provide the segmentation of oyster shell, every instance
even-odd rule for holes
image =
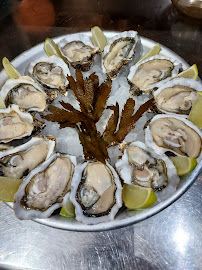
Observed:
[[[122,187],[118,176],[115,170],[107,163],[106,165],[99,162],[85,162],[84,164],[80,165],[75,173],[74,177],[72,181],[70,199],[75,207],[76,219],[81,222],[88,224],[95,224],[109,220],[113,220],[120,207],[122,206]]]
[[[108,44],[105,48],[103,53],[102,62],[102,68],[104,73],[105,73],[111,78],[115,77],[119,72],[124,65],[128,64],[129,61],[135,56],[135,52],[137,44],[140,44],[140,40],[137,34],[137,32],[133,31],[126,31],[115,36],[109,40]]]
[[[24,78],[21,78],[17,79],[8,79],[2,88],[1,93],[1,97],[7,107],[10,104],[15,104],[19,106],[21,108],[28,111],[38,111],[40,112],[44,110],[46,106],[46,93],[32,80],[28,80]]]
[[[65,204],[69,198],[69,194],[71,181],[74,171],[76,164],[76,157],[54,153],[47,160],[37,167],[26,177],[15,195],[14,208],[16,216],[21,219],[46,218],[50,216],[53,212],[55,210]]]
[[[26,143],[16,147],[0,152],[0,173],[2,176],[14,178],[20,178],[28,174],[32,170],[47,159],[51,155],[55,148],[55,138],[50,136],[44,137],[34,137]]]
[[[6,143],[11,141],[15,139],[18,139],[31,135],[32,132],[34,127],[33,122],[33,118],[30,113],[25,112],[21,111],[18,105],[10,105],[8,108],[4,109],[0,109],[0,142],[2,142]]]
[[[166,152],[172,152],[178,155],[192,157],[199,159],[201,159],[202,135],[201,131],[192,123],[183,117],[170,115],[157,115],[153,117],[150,123],[147,127],[145,131],[145,141],[148,146],[153,149],[160,155]]]
[[[83,71],[88,71],[91,67],[92,66],[94,61],[93,59],[96,54],[100,53],[100,52],[99,48],[94,46],[88,36],[84,34],[73,34],[75,35],[68,36],[64,38],[60,41],[58,45],[62,55],[71,64],[73,68],[82,70]]]
[[[8,145],[2,143],[1,145],[0,143],[0,151],[6,151],[15,147]]]
[[[176,60],[163,56],[162,56],[156,55],[158,56],[151,57],[139,62],[130,68],[130,71],[128,77],[128,81],[130,82],[131,86],[131,92],[138,93],[136,92],[142,91],[140,92],[145,93],[149,92],[154,89],[159,87],[164,83],[169,80],[173,77],[177,75],[182,67],[182,64],[180,63]]]
[[[202,91],[202,86],[200,82],[195,81],[191,79],[181,78],[176,78],[164,84],[156,91],[153,94],[158,110],[164,113],[168,114],[168,113],[184,115],[186,118],[190,112],[193,103],[197,98],[197,91]]]
[[[69,83],[67,79],[66,78],[67,74],[69,77],[70,73],[69,69],[67,66],[64,61],[60,58],[54,55],[53,56],[47,57],[42,57],[38,59],[33,62],[31,62],[28,68],[28,73],[39,83],[43,86],[47,88],[58,89],[66,87]]]
[[[153,150],[149,149],[144,143],[137,141],[126,146],[124,153],[121,159],[117,161],[115,165],[118,172],[120,176],[126,184],[131,184],[138,185],[143,187],[152,188],[155,192],[160,193],[159,198],[161,200],[168,198],[176,189],[179,183],[180,179],[177,174],[176,168],[170,160],[166,155],[160,155],[156,154]]]

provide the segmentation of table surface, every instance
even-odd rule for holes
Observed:
[[[201,231],[202,217],[202,175],[200,175],[192,187],[177,201],[160,213],[140,223],[120,229],[102,232],[86,233],[65,231],[44,226],[33,221],[19,221],[14,215],[13,210],[0,201],[0,269],[83,269],[120,269],[145,270],[160,269],[187,270],[202,269],[202,235]],[[105,30],[117,30],[121,31],[132,29],[138,31],[140,35],[147,37],[166,46],[181,56],[191,65],[196,63],[202,77],[202,36],[201,21],[194,20],[179,14],[169,0],[132,1],[130,0],[118,1],[99,0],[101,1],[85,0],[51,1],[47,0],[23,1],[40,6],[40,10],[35,6],[19,7],[20,0],[0,0],[1,5],[0,14],[0,58],[5,56],[11,60],[22,52],[43,41],[47,37],[55,37],[63,34],[89,30],[93,25],[98,25]],[[32,15],[27,15],[29,10]]]

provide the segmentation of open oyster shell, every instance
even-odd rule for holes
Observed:
[[[20,219],[24,219],[45,218],[49,217],[53,212],[53,211],[62,206],[66,203],[69,197],[70,187],[72,178],[76,164],[76,157],[67,155],[63,155],[58,153],[54,153],[44,162],[33,170],[31,172],[24,180],[20,186],[16,194],[15,193],[14,209],[16,216]]]
[[[70,76],[70,72],[68,67],[66,63],[60,58],[54,55],[53,56],[47,57],[43,57],[39,58],[32,62],[30,64],[28,68],[28,73],[39,83],[43,86],[48,89],[58,89],[66,87],[69,83],[66,77],[67,75]]]
[[[199,161],[202,157],[201,153],[202,143],[201,138],[202,140],[202,132],[191,122],[184,118],[179,116],[167,115],[157,115],[153,117],[150,123],[147,127],[145,131],[145,141],[147,146],[151,148],[157,153],[161,155],[166,152],[172,152],[177,155],[182,156],[194,157]]]
[[[185,116],[183,117],[188,117],[188,113],[189,114],[192,107],[193,102],[197,99],[197,91],[202,91],[202,84],[199,82],[195,81],[191,79],[181,78],[176,78],[164,84],[156,91],[153,94],[157,108],[160,111],[167,114],[179,114]]]
[[[104,50],[102,60],[102,66],[103,72],[107,74],[110,78],[113,78],[119,73],[123,66],[128,64],[130,60],[132,60],[136,53],[139,53],[135,51],[139,44],[139,52],[141,49],[141,42],[136,31],[126,31],[111,38],[108,43]]]
[[[147,93],[154,89],[159,87],[164,83],[169,80],[173,77],[177,75],[182,68],[182,64],[180,63],[176,60],[163,56],[158,55],[156,56],[150,57],[144,60],[139,62],[130,68],[130,71],[128,77],[128,81],[130,82],[131,86],[131,93],[139,93],[137,92]]]
[[[18,79],[11,79],[7,80],[5,84],[3,86],[1,92],[1,97],[6,106],[10,104],[14,104],[18,105],[21,109],[28,111],[36,111],[41,112],[42,110],[43,112],[46,107],[46,94],[38,84],[34,83],[34,81],[30,78],[31,80],[22,77]]]
[[[30,113],[25,112],[21,111],[18,105],[10,105],[8,108],[4,109],[0,109],[0,142],[6,143],[11,141],[15,139],[18,139],[31,135],[32,132],[34,128],[33,122],[33,118]]]
[[[59,42],[58,46],[64,58],[71,64],[73,68],[78,69],[82,71],[86,71],[90,70],[91,66],[92,66],[94,61],[93,59],[96,54],[100,53],[99,47],[95,47],[88,36],[84,34],[73,34],[75,35],[68,36],[64,38]]]
[[[81,222],[87,224],[95,224],[106,221],[113,220],[120,207],[122,206],[122,187],[118,176],[115,170],[110,164],[106,163],[106,165],[99,162],[85,162],[85,163],[77,167],[72,182],[70,199],[75,207],[76,219]]]
[[[26,143],[19,146],[9,149],[0,152],[0,173],[2,176],[14,178],[20,178],[28,174],[32,170],[47,159],[53,152],[55,148],[55,138],[49,136],[45,137],[42,136],[38,137],[34,137]]]
[[[179,183],[180,179],[178,175],[175,167],[168,157],[165,155],[159,155],[152,150],[143,143],[138,141],[136,141],[126,146],[124,153],[121,159],[117,161],[115,165],[118,172],[120,176],[126,184],[133,184],[138,185],[143,187],[152,188],[155,192],[159,193],[159,200],[163,200],[169,197],[176,189]]]

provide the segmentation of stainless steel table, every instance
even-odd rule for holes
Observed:
[[[143,270],[197,270],[202,269],[202,174],[190,189],[176,202],[160,213],[146,220],[135,225],[120,229],[110,231],[89,233],[73,232],[65,231],[44,226],[33,221],[21,221],[16,218],[12,209],[2,202],[0,204],[0,269],[18,269],[71,270],[75,269],[90,270],[112,269]]]

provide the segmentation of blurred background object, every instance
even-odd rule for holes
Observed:
[[[53,4],[48,0],[23,0],[17,5],[16,10],[14,13],[14,16],[16,23],[26,31],[35,32],[46,32],[50,27],[54,25],[55,21],[55,13]]]
[[[198,19],[202,19],[202,0],[172,0],[173,3],[179,11],[188,16]]]

